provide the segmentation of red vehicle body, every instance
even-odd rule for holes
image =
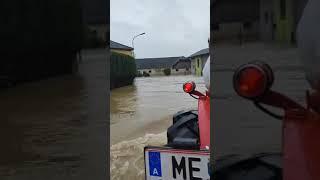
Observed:
[[[316,180],[320,179],[320,145],[319,141],[320,133],[320,92],[315,92],[311,94],[307,91],[306,96],[306,107],[300,104],[280,93],[270,90],[274,79],[272,69],[266,64],[261,62],[252,62],[244,65],[237,69],[234,75],[234,87],[236,92],[241,96],[253,102],[257,107],[275,118],[282,120],[283,124],[283,146],[281,160],[281,165],[272,164],[268,164],[270,159],[279,157],[266,153],[237,161],[231,160],[231,164],[225,163],[220,163],[225,167],[220,167],[216,159],[215,167],[208,167],[213,169],[209,170],[210,176],[214,176],[216,180],[222,179],[227,180],[236,178],[237,180],[256,179],[263,178],[273,180]],[[189,148],[193,149],[209,151],[210,143],[210,96],[208,92],[204,94],[196,90],[194,82],[186,82],[183,87],[184,91],[198,100],[198,109],[196,119],[192,117],[188,119],[188,115],[192,112],[178,112],[174,118],[172,127],[168,128],[168,138],[172,143],[169,147],[180,149],[185,149]],[[285,115],[278,115],[273,113],[261,105],[267,105],[282,109]],[[179,128],[181,124],[193,121],[192,128],[198,129],[198,133],[185,133],[190,124]],[[258,174],[255,172],[250,174],[248,171],[254,171],[258,168]],[[261,170],[259,167],[265,167],[269,170]],[[268,156],[270,157],[267,162],[263,158]],[[178,136],[179,141],[171,140]],[[190,146],[191,143],[199,145],[197,146]],[[198,141],[187,141],[187,139],[196,140]],[[274,172],[270,175],[270,170]]]
[[[205,93],[207,94],[200,97],[199,98],[198,104],[199,122],[200,140],[200,148],[203,149],[209,149],[210,145],[210,100],[209,93],[207,92]]]
[[[314,105],[320,106],[319,96],[320,96],[317,92],[310,97],[308,92],[306,99],[307,104],[306,108],[293,101],[287,97],[279,93],[270,91],[259,100],[262,103],[283,109],[285,113],[283,120],[283,180],[315,180],[320,178],[320,145],[319,141],[320,133],[320,117],[318,113],[313,111],[310,107]]]
[[[200,145],[200,149],[209,149],[210,145],[210,98],[209,93],[207,90],[205,94],[204,94],[194,89],[193,90],[188,92],[188,89],[186,92],[192,95],[198,96],[198,117],[199,131]],[[191,83],[195,84],[192,82],[191,82]],[[187,82],[185,85],[186,86]]]
[[[183,90],[198,101],[198,110],[180,111],[174,114],[172,124],[167,130],[167,145],[158,147],[150,146],[145,146],[144,151],[146,180],[152,180],[161,178],[164,179],[210,179],[210,153],[209,149],[210,145],[210,97],[208,92],[202,93],[196,90],[196,84],[193,82],[188,82],[183,85]]]
[[[273,80],[273,74],[270,67],[262,63],[249,63],[239,68],[234,77],[234,86],[237,93],[243,97],[253,101],[257,106],[259,108],[268,113],[277,117],[277,116],[271,113],[259,104],[263,104],[279,108],[285,111],[283,116],[278,116],[278,118],[283,120],[283,150],[282,154],[283,174],[283,180],[313,180],[320,179],[320,145],[319,141],[320,135],[320,117],[319,113],[320,105],[320,92],[315,92],[310,95],[308,90],[306,94],[306,107],[303,106],[280,93],[270,90]],[[255,94],[251,92],[257,92]]]

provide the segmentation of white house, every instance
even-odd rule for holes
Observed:
[[[165,68],[170,70],[170,74],[175,75],[184,75],[191,74],[190,65],[191,62],[189,58],[186,58],[182,56],[178,57],[172,57],[152,58],[136,59],[136,63],[138,72],[141,74],[148,74],[151,76],[158,76],[165,75],[164,72]]]

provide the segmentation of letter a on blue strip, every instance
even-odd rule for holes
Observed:
[[[162,176],[161,167],[161,159],[160,152],[149,152],[149,164],[150,176],[156,176],[160,177]]]

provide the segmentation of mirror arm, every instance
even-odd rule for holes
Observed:
[[[196,90],[192,91],[194,92],[188,93],[191,95],[195,95],[200,97],[205,96],[205,95],[200,92]]]
[[[294,101],[288,97],[280,93],[273,91],[269,90],[265,95],[255,100],[257,102],[272,106],[280,108],[284,110],[293,109],[301,109],[305,110],[306,108]]]

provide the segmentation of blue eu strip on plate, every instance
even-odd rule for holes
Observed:
[[[161,167],[161,159],[160,152],[149,152],[149,164],[150,176],[155,176],[160,177],[162,176]]]

